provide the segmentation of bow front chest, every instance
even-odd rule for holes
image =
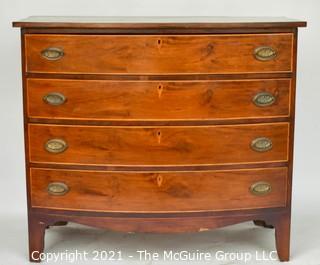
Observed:
[[[50,226],[72,222],[127,232],[188,232],[201,231],[252,220],[257,225],[275,228],[276,244],[280,261],[289,260],[290,220],[296,71],[297,27],[306,26],[306,22],[280,18],[251,18],[177,17],[131,17],[86,17],[31,17],[14,23],[15,27],[21,27],[26,160],[30,260],[39,262],[39,254],[44,251],[44,232]]]

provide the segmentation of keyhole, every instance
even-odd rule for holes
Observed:
[[[163,43],[161,39],[158,39],[157,42],[157,46],[159,50],[159,53],[162,46],[162,42]]]
[[[161,142],[161,131],[157,131],[157,136],[159,145]]]
[[[164,85],[160,84],[158,86],[158,93],[159,99],[161,97],[163,90],[163,86]]]

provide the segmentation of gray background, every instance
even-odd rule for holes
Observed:
[[[134,16],[140,15],[149,16],[161,15],[166,16],[284,16],[308,20],[308,28],[299,31],[298,70],[296,117],[295,156],[293,200],[292,241],[292,260],[289,264],[320,264],[320,220],[319,205],[320,199],[318,170],[319,166],[320,134],[319,120],[320,110],[319,100],[320,96],[320,1],[316,0],[241,0],[157,0],[76,0],[57,0],[53,1],[37,0],[1,0],[0,5],[0,100],[0,128],[1,149],[0,153],[1,173],[0,208],[0,258],[2,264],[26,264],[27,250],[27,231],[23,141],[22,102],[20,64],[20,39],[19,30],[11,28],[11,21],[33,15],[45,15]],[[248,223],[227,228],[198,234],[173,235],[130,235],[74,226],[52,229],[46,236],[46,250],[51,252],[82,250],[121,248],[124,254],[132,253],[138,248],[160,251],[164,249],[215,251],[219,250],[230,251],[274,251],[273,231],[254,227]],[[151,264],[135,259],[118,264]],[[239,262],[221,262],[213,261],[209,264],[243,264]],[[278,263],[268,261],[257,264],[269,264]],[[105,262],[93,262],[93,264],[108,264]],[[159,261],[152,264],[163,264],[166,262]]]

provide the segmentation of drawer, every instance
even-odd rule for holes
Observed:
[[[85,119],[107,121],[118,120],[122,121],[143,120],[205,120],[226,119],[288,117],[290,110],[290,99],[291,83],[290,79],[286,79],[219,81],[120,81],[94,80],[68,80],[46,79],[27,79],[27,95],[28,117],[35,118],[81,120]]]
[[[276,72],[291,72],[293,59],[293,34],[289,33],[281,34],[245,34],[213,35],[87,35],[25,34],[26,71],[32,73],[100,74],[210,74]]]
[[[275,207],[286,207],[287,187],[287,168],[241,170],[221,171],[183,172],[115,172],[56,170],[31,168],[30,172],[31,184],[31,203],[32,207],[94,211],[123,212],[168,212],[191,211],[210,211]]]
[[[29,157],[31,162],[69,164],[98,165],[140,165],[144,166],[161,165],[204,165],[240,163],[251,163],[285,161],[288,159],[288,145],[289,123],[275,123],[274,124],[240,125],[206,126],[144,127],[74,126],[29,124]]]

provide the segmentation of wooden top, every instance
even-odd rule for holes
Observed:
[[[13,27],[32,28],[107,28],[128,28],[126,29],[135,28],[179,28],[183,29],[190,28],[209,28],[213,29],[234,28],[284,28],[305,27],[307,22],[298,20],[281,17],[202,17],[137,17],[133,16],[125,17],[79,17],[71,16],[67,17],[57,16],[32,16],[19,21],[13,22]]]

